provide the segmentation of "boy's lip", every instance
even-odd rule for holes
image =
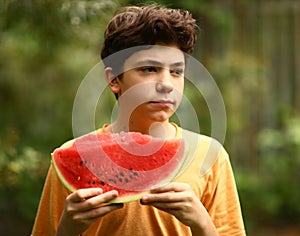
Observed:
[[[164,106],[170,106],[175,104],[176,103],[172,100],[153,100],[148,103],[150,103],[155,105]]]
[[[170,100],[162,99],[160,100],[153,100],[149,102],[152,103],[159,103],[170,104],[174,104],[174,101]]]

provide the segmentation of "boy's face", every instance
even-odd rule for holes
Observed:
[[[163,122],[168,120],[171,115],[175,112],[181,101],[184,85],[184,72],[185,62],[184,53],[175,46],[162,46],[156,45],[148,49],[139,51],[130,56],[124,63],[124,72],[121,78],[116,78],[113,87],[110,86],[113,92],[118,94],[119,99],[120,111],[126,109],[130,109],[130,118],[132,118],[136,121],[141,120],[144,122]]]

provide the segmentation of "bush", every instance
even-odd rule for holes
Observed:
[[[281,129],[265,129],[260,132],[257,140],[259,149],[258,169],[254,170],[241,169],[236,173],[236,177],[244,212],[246,224],[250,229],[261,224],[277,225],[286,224],[297,224],[300,217],[300,207],[299,203],[300,195],[299,181],[300,177],[300,118],[285,118]]]

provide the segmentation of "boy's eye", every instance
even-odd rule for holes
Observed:
[[[184,71],[182,70],[184,69],[175,69],[171,70],[171,73],[178,75],[182,75]]]
[[[157,71],[155,67],[144,67],[140,69],[142,70],[142,71],[146,73],[156,72]]]

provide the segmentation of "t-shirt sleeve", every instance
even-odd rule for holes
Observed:
[[[50,236],[55,235],[56,230],[62,213],[64,208],[65,200],[70,193],[61,183],[56,174],[51,164],[48,172],[44,186],[37,213],[35,221],[32,232],[32,236],[48,235]]]
[[[206,194],[203,197],[202,201],[207,210],[211,217],[213,222],[221,236],[242,236],[246,235],[243,222],[238,194],[234,177],[233,172],[227,152],[223,148],[219,153],[218,159],[214,164],[210,172],[206,174],[205,178],[207,178]]]

